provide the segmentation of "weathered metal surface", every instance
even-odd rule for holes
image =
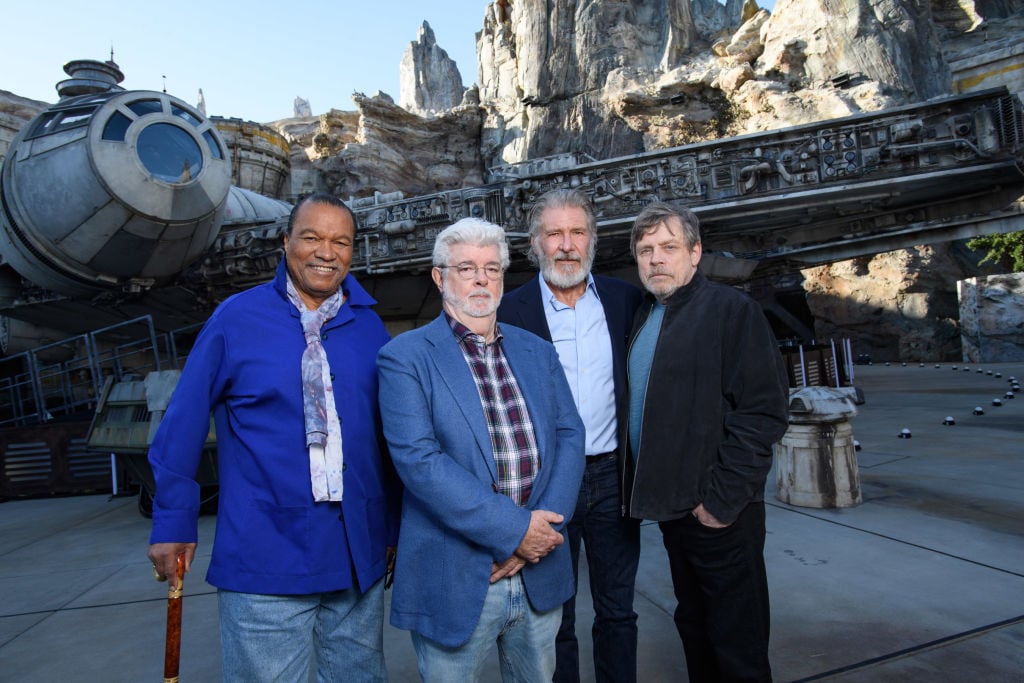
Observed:
[[[600,239],[595,267],[601,273],[629,266],[628,231],[634,216],[656,199],[688,206],[701,217],[706,257],[702,267],[711,277],[733,281],[926,242],[1016,229],[1019,213],[995,214],[1024,193],[1024,114],[1019,100],[1002,88],[876,112],[605,160],[563,155],[490,169],[487,185],[407,198],[399,192],[348,199],[360,222],[352,269],[380,301],[379,312],[392,321],[420,319],[431,288],[426,276],[435,235],[463,216],[478,216],[505,226],[515,254],[508,284],[530,269],[524,257],[527,209],[546,190],[574,186],[589,195],[597,208]],[[289,205],[229,186],[230,164],[213,123],[167,93],[111,91],[65,99],[29,123],[12,146],[2,169],[0,250],[6,264],[0,271],[0,314],[74,332],[150,314],[161,331],[205,320],[215,305],[233,293],[269,279],[281,256]]]
[[[88,450],[84,441],[90,423],[84,421],[43,424],[33,427],[7,428],[0,429],[0,500],[22,497],[110,491],[112,482],[109,455]]]

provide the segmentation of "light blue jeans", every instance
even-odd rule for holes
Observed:
[[[482,679],[485,664],[497,643],[502,680],[508,683],[514,682],[535,683],[551,681],[555,666],[555,637],[561,621],[561,606],[543,613],[536,612],[529,604],[520,574],[499,581],[489,587],[480,618],[468,642],[458,648],[450,648],[412,632],[412,642],[417,655],[419,671],[424,683],[444,683],[478,681]]]
[[[384,581],[380,580],[365,593],[360,593],[357,588],[309,595],[269,595],[242,593],[224,590],[218,590],[224,681],[252,683],[265,681],[307,683],[311,665],[316,667],[318,683],[341,681],[387,681],[383,652]]]

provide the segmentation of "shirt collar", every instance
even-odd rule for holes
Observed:
[[[472,343],[478,346],[487,346],[484,337],[474,332],[457,320],[448,314],[447,311],[443,311],[444,316],[458,341],[465,343]],[[496,324],[495,334],[495,338],[492,344],[496,344],[502,340],[503,336],[501,332],[500,325]]]
[[[545,306],[556,311],[570,308],[565,304],[557,299],[553,292],[541,274],[538,275],[542,295],[542,299],[545,303]],[[595,282],[592,273],[587,273],[587,292],[590,292],[600,301]]]

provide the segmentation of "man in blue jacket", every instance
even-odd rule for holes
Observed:
[[[496,311],[502,295],[502,275],[510,259],[503,229],[477,218],[465,218],[439,233],[434,246],[432,278],[443,297],[443,313],[430,324],[395,337],[379,354],[380,402],[389,450],[405,490],[390,623],[411,631],[421,676],[426,682],[479,681],[488,654],[497,642],[504,680],[547,681],[554,671],[554,643],[563,604],[573,593],[573,573],[562,531],[574,508],[583,468],[583,428],[554,348],[533,334],[511,326],[497,326]]]
[[[633,609],[634,588],[640,553],[640,521],[623,516],[617,452],[624,452],[625,434],[619,435],[616,422],[624,415],[626,387],[626,344],[635,311],[642,301],[641,289],[622,280],[590,274],[597,246],[596,218],[588,198],[576,189],[555,189],[541,196],[530,210],[530,259],[540,267],[540,274],[504,297],[498,311],[499,322],[520,326],[554,343],[586,431],[586,466],[575,512],[567,530],[575,573],[581,544],[585,547],[595,616],[592,630],[594,667],[597,682],[629,683],[636,680],[637,615]],[[578,643],[575,632],[575,597],[566,602],[556,643],[555,683],[580,682]]]
[[[381,321],[370,307],[376,303],[349,273],[355,234],[355,216],[339,199],[319,193],[303,199],[293,208],[284,240],[285,255],[273,281],[232,296],[216,309],[196,341],[148,455],[157,482],[149,554],[157,578],[173,577],[177,555],[183,555],[188,568],[196,552],[199,488],[194,477],[213,414],[218,441],[219,503],[216,536],[206,581],[218,587],[224,681],[306,681],[313,660],[320,680],[386,680],[382,646],[384,575],[397,540],[400,486],[384,452],[377,401],[376,354],[389,338]]]

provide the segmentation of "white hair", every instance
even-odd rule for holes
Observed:
[[[476,246],[487,246],[494,245],[498,247],[502,269],[506,269],[510,264],[509,251],[504,229],[500,226],[479,218],[469,217],[461,219],[438,234],[435,241],[432,258],[434,266],[439,267],[448,266],[451,245],[460,244],[470,244]]]

